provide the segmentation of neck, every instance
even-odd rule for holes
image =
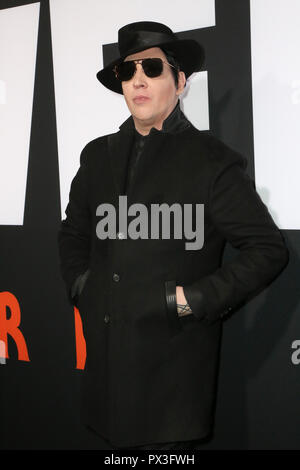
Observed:
[[[174,103],[172,105],[166,113],[158,119],[140,120],[136,118],[136,117],[132,115],[134,121],[135,129],[142,135],[148,135],[150,132],[151,128],[155,127],[158,131],[162,129],[164,120],[170,115],[176,106],[178,102],[178,98],[177,101]]]

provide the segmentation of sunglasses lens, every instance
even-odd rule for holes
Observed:
[[[152,78],[157,77],[162,74],[163,68],[163,63],[161,59],[159,58],[150,58],[148,59],[144,59],[143,62],[143,67],[144,71],[147,76]]]
[[[142,65],[144,72],[147,76],[152,78],[157,77],[162,74],[163,68],[163,61],[159,58],[151,58],[142,60]],[[121,81],[126,81],[130,80],[133,76],[136,69],[136,65],[134,61],[125,61],[115,66],[115,70],[117,74],[117,78]]]
[[[119,80],[123,81],[127,81],[131,79],[135,71],[135,65],[133,61],[125,61],[116,66],[116,70]]]

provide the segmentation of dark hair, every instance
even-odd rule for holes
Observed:
[[[164,53],[169,64],[173,65],[174,67],[170,67],[172,73],[174,78],[176,89],[178,86],[178,74],[180,67],[180,66],[173,52],[169,51],[169,50],[162,47],[161,48],[161,49]],[[177,68],[175,70],[174,66],[175,67]]]

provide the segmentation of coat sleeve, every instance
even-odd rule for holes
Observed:
[[[88,151],[87,145],[82,151],[80,157],[80,166],[75,176],[72,181],[69,194],[69,201],[65,211],[66,217],[61,223],[57,236],[60,265],[61,274],[66,286],[68,299],[72,305],[76,304],[76,296],[82,288],[82,283],[85,281],[86,275],[89,271],[89,265],[91,242],[91,216],[89,202],[88,169],[87,165]]]
[[[247,164],[246,159],[235,152],[230,151],[214,173],[210,187],[208,210],[211,222],[226,240],[239,251],[234,259],[221,267],[211,274],[203,277],[189,285],[183,287],[184,293],[194,315],[208,324],[218,320],[231,311],[239,307],[266,287],[282,270],[288,262],[288,251],[285,245],[281,232],[275,224],[267,208],[256,191],[253,182],[245,171]]]

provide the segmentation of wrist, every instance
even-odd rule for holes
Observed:
[[[179,316],[182,316],[193,313],[186,299],[184,294],[183,287],[181,286],[176,286],[176,298],[177,308],[177,312]]]

